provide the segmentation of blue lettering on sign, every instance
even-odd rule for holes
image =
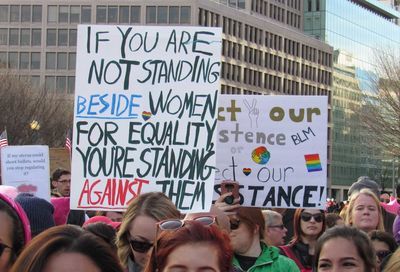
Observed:
[[[143,95],[137,94],[131,94],[129,95],[112,93],[114,94],[102,94],[104,95],[96,94],[90,95],[89,97],[79,96],[77,97],[76,112],[76,117],[80,118],[113,119],[134,119],[138,118],[138,111],[140,107],[139,100]]]

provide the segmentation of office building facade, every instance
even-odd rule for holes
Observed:
[[[186,1],[172,0],[137,0],[133,1],[73,0],[64,2],[51,0],[28,1],[24,0],[0,0],[0,61],[4,69],[10,69],[32,80],[33,84],[45,86],[47,89],[66,94],[74,94],[75,79],[77,24],[109,24],[206,26],[221,27],[223,32],[221,78],[221,94],[275,94],[298,95],[323,95],[331,97],[333,51],[331,47],[302,33],[303,23],[303,0],[190,0]]]

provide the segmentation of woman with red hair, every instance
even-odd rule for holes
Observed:
[[[230,246],[229,236],[218,228],[212,221],[206,222],[207,218],[191,221],[175,220],[169,220],[163,221],[158,224],[158,229],[161,232],[151,252],[150,258],[144,271],[151,272],[176,271],[173,269],[181,269],[178,271],[203,271],[226,272],[231,271],[231,267],[233,252]]]
[[[312,271],[313,258],[317,239],[325,232],[325,215],[323,210],[307,209],[297,209],[294,215],[294,235],[292,241],[288,245],[280,247],[281,253],[294,260],[301,271]]]

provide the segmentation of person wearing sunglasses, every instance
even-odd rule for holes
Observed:
[[[123,216],[122,222],[119,229],[116,242],[118,251],[118,256],[122,265],[130,272],[141,272],[147,261],[149,249],[151,249],[156,238],[157,222],[168,219],[180,219],[180,213],[170,199],[166,197],[163,193],[157,192],[151,192],[149,193],[141,194],[131,202]]]
[[[20,254],[23,248],[31,238],[31,234],[29,221],[25,213],[18,203],[17,203],[7,196],[0,193],[0,272],[7,272]]]
[[[372,244],[367,235],[363,232],[353,227],[343,226],[336,226],[329,229],[318,239],[315,249],[315,262],[313,271],[318,272],[332,272],[336,271],[359,272],[376,272],[376,260]]]
[[[325,222],[324,211],[312,209],[297,209],[294,215],[294,236],[292,240],[288,245],[280,247],[281,253],[295,261],[295,262],[301,271],[312,271],[312,264],[315,246],[317,240],[325,230]]]
[[[186,220],[166,220],[159,223],[158,228],[159,233],[156,245],[154,246],[144,272],[162,272],[185,271],[229,272],[232,271],[232,259],[233,253],[229,243],[229,237],[227,233],[219,229],[215,222],[215,217],[211,216],[201,216]]]
[[[239,271],[254,272],[285,271],[299,271],[299,270],[294,262],[285,256],[279,254],[278,248],[266,245],[263,241],[264,237],[265,222],[262,214],[261,209],[253,207],[241,207],[236,210],[236,215],[231,216],[231,233],[230,231],[231,244],[234,251],[233,266]]]
[[[350,200],[348,208],[346,212],[346,225],[353,226],[367,233],[368,233],[374,230],[379,230],[384,231],[383,218],[379,200],[377,196],[369,189],[364,188],[360,191],[352,194]]]
[[[263,211],[262,212],[265,220],[265,224],[264,241],[265,241],[267,245],[272,246],[277,246],[276,247],[284,245],[285,238],[286,236],[287,230],[283,223],[282,216],[281,214],[275,211],[269,210],[265,210]]]
[[[387,257],[393,253],[394,253],[398,246],[392,235],[386,232],[377,230],[373,230],[375,231],[372,231],[368,234],[375,250],[376,255],[377,259],[377,265],[380,270],[378,271],[383,271],[384,265],[384,261]]]

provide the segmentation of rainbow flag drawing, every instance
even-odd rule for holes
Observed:
[[[321,160],[320,162],[319,154],[307,154],[309,155],[304,155],[306,163],[306,165],[308,172],[322,171]]]

